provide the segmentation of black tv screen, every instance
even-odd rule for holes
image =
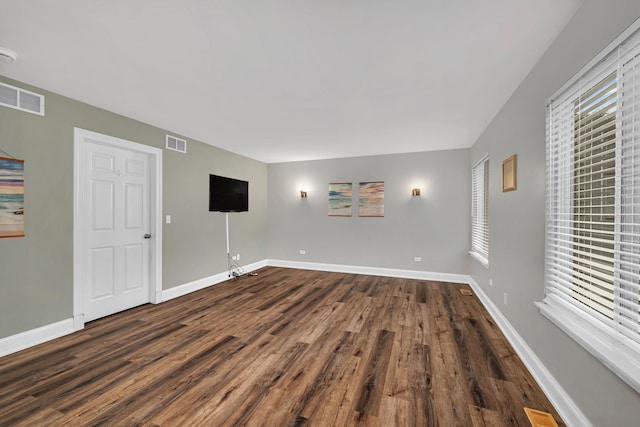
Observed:
[[[209,211],[222,212],[241,212],[248,211],[248,182],[231,178],[214,175],[210,175],[209,188]]]

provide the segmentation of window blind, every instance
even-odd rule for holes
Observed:
[[[545,274],[546,295],[573,306],[583,315],[602,323],[610,331],[610,335],[627,337],[631,346],[640,343],[640,33],[636,32],[549,104],[547,122],[547,168],[546,191],[547,196]]]
[[[617,152],[618,167],[616,171],[618,194],[616,206],[618,221],[616,237],[615,282],[617,310],[615,319],[622,333],[640,343],[640,138],[640,32],[637,31],[633,37],[619,49],[619,123],[619,146]]]
[[[488,260],[489,246],[488,221],[489,217],[488,206],[488,190],[489,168],[489,159],[485,155],[472,169],[472,221],[471,250]]]

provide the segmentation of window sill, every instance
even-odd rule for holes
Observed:
[[[474,251],[469,251],[470,256],[479,262],[487,269],[489,268],[489,260],[479,253]]]
[[[607,326],[599,322],[581,314],[579,310],[553,297],[547,296],[543,301],[535,303],[541,313],[594,356],[636,391],[640,394],[640,349],[632,342],[624,342],[619,338],[627,339]]]

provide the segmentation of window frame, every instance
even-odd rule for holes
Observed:
[[[489,266],[489,170],[489,155],[485,154],[472,166],[471,201],[471,249],[468,253],[486,268]],[[479,176],[483,181],[481,186],[482,194],[480,194],[475,190],[481,185],[475,181]],[[480,221],[477,220],[476,210],[482,211],[483,214]],[[477,242],[478,237],[485,242]],[[480,167],[481,169],[480,173],[476,173]]]
[[[560,181],[550,182],[549,169],[551,126],[551,110],[547,114],[547,215],[545,239],[545,298],[540,302],[536,302],[539,311],[640,394],[640,341],[625,335],[617,324],[616,313],[611,320],[606,316],[589,309],[571,301],[565,296],[561,296],[556,287],[550,285],[549,266],[556,258],[550,258],[557,252],[549,248],[549,230],[554,224],[549,222],[550,197],[549,188]],[[575,95],[567,96],[579,82],[593,80],[584,88],[588,91],[593,88],[605,69],[618,63],[618,49],[626,42],[630,40],[638,45],[640,37],[640,20],[637,20],[551,97],[547,108],[561,104],[558,100],[564,98],[572,103]],[[615,120],[617,142],[620,137],[623,119],[617,116]],[[615,307],[623,300],[618,299],[620,291],[617,285],[614,289],[614,312],[621,309]],[[620,222],[619,202],[616,201],[616,224]],[[616,163],[621,161],[620,148],[616,148]],[[619,226],[616,225],[616,243],[619,238]],[[634,131],[632,138],[640,138],[640,130],[637,136]],[[572,206],[574,198],[573,190],[570,194]],[[633,167],[640,167],[634,160]],[[612,259],[617,260],[617,252]],[[620,90],[619,82],[616,90]],[[619,274],[617,269],[613,275]],[[617,79],[623,78],[618,74]]]

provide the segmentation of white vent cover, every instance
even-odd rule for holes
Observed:
[[[175,137],[170,135],[166,135],[166,148],[175,151],[186,153],[187,148],[187,144],[186,140]]]
[[[44,96],[16,87],[0,82],[0,105],[1,105],[39,115],[44,116]]]

